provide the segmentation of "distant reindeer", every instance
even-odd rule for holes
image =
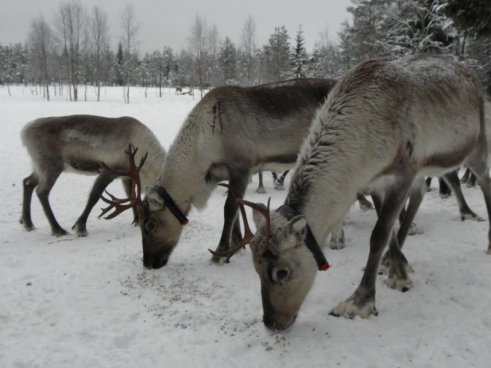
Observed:
[[[306,135],[316,111],[322,104],[336,81],[324,79],[300,79],[253,87],[224,86],[215,88],[206,94],[190,113],[170,148],[158,180],[153,188],[147,188],[146,196],[141,205],[135,201],[139,208],[143,245],[143,262],[147,268],[159,268],[165,265],[179,240],[183,225],[187,222],[186,216],[192,207],[203,208],[217,183],[227,179],[233,191],[242,196],[245,192],[250,176],[259,171],[288,169],[294,165],[302,142]],[[224,209],[224,225],[217,251],[225,251],[241,239],[240,227],[237,218],[237,205],[233,195],[229,192]],[[222,262],[226,258],[214,256],[214,262]]]
[[[272,171],[274,189],[279,190],[284,190],[284,181],[286,177],[290,170],[285,170],[280,176],[276,171]]]
[[[280,330],[288,328],[294,321],[301,306],[314,281],[317,269],[327,269],[328,265],[319,247],[341,219],[360,191],[371,194],[378,214],[378,219],[370,238],[370,251],[361,282],[352,295],[333,309],[332,315],[352,318],[357,315],[366,318],[377,313],[375,306],[375,284],[378,266],[385,246],[390,241],[388,254],[389,274],[386,284],[404,292],[412,285],[407,273],[408,263],[400,248],[407,234],[406,228],[399,230],[398,236],[392,236],[394,225],[409,193],[411,192],[412,211],[406,211],[404,222],[411,222],[423,197],[425,175],[445,175],[463,164],[470,168],[476,176],[484,197],[489,219],[491,219],[491,185],[488,171],[482,88],[478,80],[467,67],[448,58],[419,55],[400,59],[392,62],[365,61],[353,69],[336,85],[316,117],[301,150],[284,205],[272,212],[263,209],[264,218],[255,235],[246,229],[246,237],[238,246],[250,243],[255,268],[260,277],[263,308],[263,321],[267,327]],[[491,254],[490,231],[487,252]]]
[[[26,230],[33,230],[30,207],[32,195],[35,188],[43,209],[50,224],[53,236],[61,236],[67,234],[55,218],[49,202],[49,193],[62,171],[75,171],[80,173],[98,175],[90,193],[86,207],[72,228],[80,236],[87,236],[86,224],[88,216],[104,190],[119,175],[100,164],[104,162],[116,170],[124,171],[129,169],[127,156],[124,152],[130,144],[141,147],[148,152],[147,164],[141,170],[141,180],[144,185],[153,184],[157,178],[166,153],[150,129],[139,121],[131,117],[109,118],[91,115],[74,115],[66,116],[41,118],[28,123],[23,129],[21,135],[23,143],[26,147],[33,163],[33,173],[22,181],[24,190],[21,222]],[[127,193],[131,193],[131,179],[123,176],[122,180]]]
[[[175,90],[175,94],[182,94],[183,89],[181,88],[183,87],[176,87]]]
[[[290,170],[285,170],[279,177],[275,170],[271,171],[273,179],[273,183],[274,189],[279,190],[284,190],[284,182],[285,178],[289,171]],[[266,191],[263,182],[263,177],[262,172],[259,172],[258,175],[259,182],[258,183],[258,187],[256,190],[257,193],[266,193]]]

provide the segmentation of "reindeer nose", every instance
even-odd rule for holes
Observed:
[[[163,257],[148,257],[143,259],[144,267],[148,269],[158,269],[166,265],[168,261],[169,257],[168,255],[164,255]]]
[[[287,321],[280,321],[280,320],[273,317],[267,315],[263,315],[263,322],[267,328],[268,328],[272,330],[282,331],[287,329],[295,322],[296,318],[296,316],[295,316]],[[283,319],[285,318],[280,318]]]

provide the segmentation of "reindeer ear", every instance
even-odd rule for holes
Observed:
[[[299,245],[304,243],[306,237],[307,231],[307,223],[306,218],[300,215],[293,218],[285,225],[283,229],[283,233],[284,237],[281,243],[281,250],[285,250],[293,248]]]
[[[257,230],[264,221],[264,215],[262,214],[258,211],[254,209],[253,210],[252,212],[253,216],[253,220],[256,227]],[[267,208],[266,205],[262,204],[257,204],[266,209]]]
[[[163,199],[153,188],[149,186],[145,186],[145,194],[148,201],[149,205],[151,211],[156,211],[161,210],[165,208],[165,203]]]

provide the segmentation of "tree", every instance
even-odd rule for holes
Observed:
[[[291,56],[291,62],[292,68],[291,73],[294,78],[305,78],[306,76],[305,70],[307,62],[307,53],[305,49],[305,41],[303,36],[303,32],[300,25],[297,34],[296,39],[296,43]]]
[[[47,100],[50,101],[49,86],[50,82],[49,69],[50,57],[53,45],[53,40],[52,31],[42,15],[31,21],[28,41],[30,49],[31,65],[35,68],[38,79],[44,87],[44,94]]]
[[[75,0],[69,3],[61,3],[58,10],[58,16],[56,26],[63,45],[63,50],[68,78],[73,90],[73,100],[78,101],[78,88],[80,72],[80,51],[82,35],[86,19],[85,10],[78,0]]]
[[[94,69],[94,79],[97,90],[97,101],[100,101],[100,90],[103,68],[105,58],[106,59],[109,48],[108,27],[107,14],[102,9],[97,6],[94,6],[90,20],[89,19],[91,41],[93,49]]]
[[[253,77],[255,60],[256,38],[256,25],[251,15],[249,15],[242,29],[241,40],[241,48],[242,50],[245,79],[245,84],[248,86],[252,85],[254,79]]]
[[[406,54],[429,53],[448,53],[453,44],[453,39],[454,29],[446,16],[442,13],[441,0],[396,0],[392,2],[398,6],[393,6],[388,9],[387,15],[381,25],[381,28],[384,38],[378,41],[384,48],[388,57],[393,58]]]
[[[193,25],[191,26],[190,31],[189,42],[191,51],[194,57],[194,61],[196,66],[196,71],[201,97],[203,96],[204,81],[206,53],[206,45],[207,27],[206,20],[202,18],[199,14],[196,14]]]
[[[217,85],[221,77],[221,74],[218,65],[218,61],[220,50],[220,36],[217,27],[214,23],[211,28],[209,28],[206,40],[206,49],[208,50],[207,55],[205,62],[206,66],[205,65],[207,80],[213,85]]]
[[[491,2],[488,0],[447,0],[441,5],[446,15],[452,19],[458,29],[478,37],[482,36],[491,35]]]
[[[126,103],[130,103],[130,85],[133,81],[135,70],[138,62],[138,58],[136,50],[136,36],[139,29],[139,25],[136,21],[134,9],[132,5],[128,4],[123,10],[121,17],[121,21],[122,33],[121,38],[123,49],[123,61],[122,68],[125,87],[123,91],[124,99]]]
[[[274,33],[270,36],[268,45],[263,47],[263,53],[265,61],[266,73],[266,79],[269,81],[278,81],[287,78],[290,72],[289,61],[290,48],[288,39],[290,38],[284,25],[280,27],[275,27]]]
[[[236,74],[237,53],[236,49],[229,37],[226,37],[223,44],[218,60],[219,60],[219,64],[222,71],[223,75],[222,81],[226,84],[236,84],[237,75]]]
[[[323,32],[319,32],[319,39],[315,44],[314,48],[310,57],[308,60],[307,69],[307,75],[320,78],[333,77],[337,76],[343,68],[340,55],[339,48],[330,40],[327,25]]]
[[[116,81],[115,81],[118,86],[122,86],[124,85],[123,72],[124,54],[123,56],[123,47],[121,42],[118,43],[118,48],[116,56],[115,75]]]

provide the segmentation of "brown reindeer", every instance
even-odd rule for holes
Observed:
[[[119,174],[100,164],[104,162],[116,170],[125,171],[129,169],[128,159],[124,151],[130,144],[144,148],[148,155],[147,163],[140,173],[143,185],[154,184],[165,156],[165,151],[153,133],[142,123],[132,117],[109,118],[90,115],[74,115],[68,116],[40,118],[26,125],[23,129],[21,135],[23,143],[26,147],[33,163],[33,173],[22,181],[24,190],[21,222],[26,230],[33,230],[30,207],[32,195],[35,188],[54,235],[59,237],[68,233],[57,222],[49,202],[49,194],[59,175],[64,171],[74,171],[85,174],[98,175],[90,193],[86,207],[72,228],[80,236],[87,236],[86,224],[88,216],[104,190]],[[125,176],[122,180],[127,193],[131,192],[131,179]]]
[[[450,58],[419,55],[404,58],[391,62],[365,61],[350,71],[334,88],[323,107],[319,110],[301,150],[284,205],[272,212],[264,211],[265,219],[254,236],[249,236],[241,245],[250,242],[255,268],[260,278],[265,326],[275,329],[286,329],[293,323],[302,304],[313,283],[317,270],[328,268],[318,244],[323,244],[327,236],[340,221],[360,191],[371,194],[379,217],[370,237],[370,251],[361,282],[352,295],[332,310],[332,315],[349,317],[360,316],[366,318],[377,313],[375,306],[375,284],[377,271],[384,247],[389,243],[388,261],[389,269],[388,285],[405,292],[412,285],[407,273],[408,263],[400,248],[408,231],[400,229],[398,236],[392,236],[394,225],[409,193],[414,200],[412,210],[406,212],[404,221],[410,223],[424,194],[424,175],[445,175],[463,164],[470,168],[477,178],[485,200],[489,219],[491,219],[491,185],[488,171],[482,88],[474,74],[465,66]],[[490,232],[488,236],[487,254],[491,254]]]

